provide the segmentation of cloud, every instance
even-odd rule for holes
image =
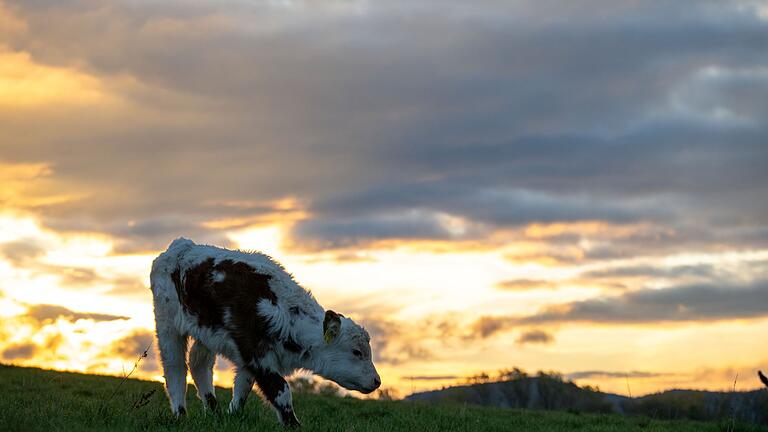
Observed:
[[[65,265],[57,263],[46,256],[50,251],[54,257],[59,250],[67,247],[68,238],[59,236],[55,237],[47,235],[51,233],[37,233],[39,236],[28,236],[17,240],[0,243],[0,257],[17,269],[21,269],[30,276],[55,278],[61,287],[78,289],[111,286],[110,294],[129,296],[146,295],[148,288],[142,280],[144,278],[135,277],[110,275],[110,269],[104,266],[67,264]]]
[[[0,256],[16,266],[25,265],[36,258],[42,255],[45,251],[44,246],[34,239],[22,239],[9,242],[0,243]]]
[[[595,287],[610,290],[622,290],[628,288],[625,284],[614,281],[599,280],[582,277],[558,280],[528,279],[514,279],[501,281],[496,283],[495,287],[500,290],[514,292],[545,290],[556,290],[561,287],[574,285],[581,286]],[[545,263],[552,264],[552,257],[548,256]],[[543,256],[538,259],[544,259]]]
[[[456,380],[464,377],[456,375],[414,375],[412,376],[403,376],[400,378],[406,380],[421,381],[435,381]]]
[[[409,215],[387,215],[368,218],[352,219],[335,218],[330,220],[314,219],[299,222],[293,226],[289,241],[294,249],[298,248],[316,250],[354,246],[380,240],[405,239],[450,239],[452,235],[449,229],[443,226],[436,215],[413,213]]]
[[[527,247],[508,252],[505,257],[510,261],[516,263],[534,262],[550,266],[566,266],[602,264],[606,266],[610,265],[610,261],[660,257],[695,252],[705,254],[718,254],[727,250],[735,252],[765,249],[768,245],[768,231],[760,227],[728,228],[721,232],[715,227],[706,229],[702,226],[667,226],[656,223],[631,224],[622,226],[597,224],[593,229],[580,223],[556,223],[547,225],[533,224],[525,228],[520,236],[512,239],[521,242]],[[541,229],[555,231],[544,236],[538,233]],[[658,265],[655,273],[662,271],[668,265]],[[710,272],[717,277],[723,277],[720,270]],[[705,271],[703,265],[691,264],[703,272]],[[600,272],[608,268],[596,268],[596,276],[600,276]],[[692,276],[694,268],[689,268],[688,273]],[[638,268],[635,272],[635,277],[642,269]]]
[[[592,370],[588,371],[579,371],[566,374],[566,377],[570,380],[574,380],[596,378],[605,378],[626,379],[631,378],[636,379],[653,378],[675,376],[681,375],[677,373],[661,372],[635,371],[622,372],[614,371]]]
[[[137,330],[132,333],[114,342],[111,347],[112,352],[119,355],[127,357],[135,357],[143,354],[146,349],[154,347],[154,335],[152,332],[145,330]]]
[[[471,327],[471,333],[465,337],[469,338],[473,338],[477,337],[482,338],[487,338],[497,333],[509,330],[516,322],[514,318],[508,317],[482,316],[473,323]]]
[[[583,274],[584,277],[597,279],[610,278],[644,277],[648,278],[652,277],[661,278],[677,278],[691,276],[699,278],[710,279],[715,278],[717,274],[714,266],[707,264],[698,264],[696,265],[682,265],[669,267],[651,266],[622,266],[604,269],[590,271]]]
[[[139,361],[139,370],[149,373],[159,371],[160,367],[158,360],[157,352],[154,333],[144,329],[136,329],[129,334],[117,340],[111,344],[105,352],[106,356],[117,356],[124,360],[133,362]],[[142,357],[146,350],[148,356]]]
[[[559,305],[530,316],[518,318],[510,321],[519,324],[531,324],[565,322],[620,323],[647,323],[658,322],[711,321],[755,318],[765,316],[768,309],[768,281],[760,280],[753,283],[744,285],[701,284],[677,286],[659,289],[644,289],[628,292],[619,296],[601,297]]]
[[[38,348],[35,344],[31,343],[19,343],[21,344],[12,345],[7,347],[3,350],[2,355],[3,359],[8,360],[13,360],[28,359],[33,357],[38,350]]]
[[[539,312],[528,316],[481,316],[471,324],[469,333],[464,336],[468,339],[485,338],[523,326],[572,322],[581,322],[603,324],[641,324],[671,322],[694,322],[758,318],[766,316],[768,309],[768,282],[764,280],[757,280],[749,283],[728,285],[715,282],[674,286],[656,289],[647,288],[629,291],[619,295],[599,296],[594,298],[546,307]],[[539,335],[536,330],[529,335],[536,339],[546,340],[546,334]],[[518,341],[525,341],[526,332]]]
[[[516,340],[517,345],[533,344],[550,344],[554,342],[554,337],[549,333],[542,330],[534,329],[535,330],[524,331]]]
[[[29,305],[26,315],[40,322],[50,321],[54,321],[61,318],[71,321],[76,321],[82,319],[98,321],[104,321],[125,320],[129,319],[129,317],[97,313],[89,313],[75,312],[62,306],[46,304]]]
[[[520,291],[544,289],[556,289],[558,285],[556,282],[546,280],[524,279],[515,279],[511,280],[499,281],[496,285],[497,289],[508,291]]]
[[[424,340],[422,332],[414,326],[392,320],[367,317],[361,322],[371,336],[371,345],[374,361],[385,364],[396,365],[412,361],[430,359],[434,354],[423,345]]]
[[[54,7],[44,2],[9,2],[0,14],[15,30],[7,34],[7,50],[26,59],[23,67],[61,76],[75,76],[111,103],[88,99],[75,113],[44,106],[4,112],[0,124],[3,135],[16,137],[0,150],[0,158],[13,162],[36,161],[50,165],[53,184],[38,191],[74,197],[33,208],[46,225],[55,229],[107,233],[116,239],[118,252],[159,250],[181,233],[209,243],[227,244],[228,238],[206,222],[224,218],[259,219],[291,225],[271,203],[292,196],[308,215],[291,228],[293,246],[362,247],[390,239],[490,240],[497,232],[540,222],[601,220],[619,224],[649,222],[680,231],[711,233],[697,243],[709,247],[766,246],[766,161],[763,86],[768,29],[755,10],[724,2],[678,1],[651,5],[595,0],[588,9],[601,11],[600,19],[562,2],[557,8],[526,0],[512,6],[501,1],[473,9],[460,2],[392,2],[360,6],[316,5],[290,9],[273,3],[199,2],[193,6],[153,3],[78,2]],[[593,248],[588,257],[627,256],[664,242],[666,251],[689,247],[673,238],[658,240],[628,239]],[[247,208],[212,203],[246,201],[261,203]]]
[[[129,277],[121,277],[115,279],[109,280],[113,287],[107,292],[111,295],[144,297],[148,295],[149,289],[145,282],[139,278]]]
[[[633,222],[642,216],[591,200],[531,192],[526,190],[467,187],[461,182],[442,181],[437,182],[410,184],[395,183],[384,190],[368,190],[360,196],[340,197],[317,203],[311,209],[315,212],[313,219],[296,222],[290,234],[295,243],[314,241],[325,247],[336,247],[368,243],[383,239],[423,239],[442,240],[483,239],[498,228],[523,226],[534,221],[543,222],[609,220],[615,222]],[[341,239],[345,241],[334,243],[331,239]],[[352,218],[347,215],[359,215]]]

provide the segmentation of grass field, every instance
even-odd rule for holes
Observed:
[[[177,431],[249,431],[281,429],[271,411],[254,394],[243,412],[236,415],[204,413],[191,385],[189,391],[189,415],[179,421],[171,416],[161,384],[155,382],[128,380],[119,388],[120,378],[5,366],[0,366],[0,431],[170,430]],[[306,431],[599,431],[734,431],[730,422],[712,423],[658,421],[646,418],[627,418],[616,415],[598,415],[484,408],[461,405],[432,406],[400,401],[375,401],[308,395],[295,395],[296,412]],[[231,396],[229,389],[219,388],[217,392],[221,406],[226,406]],[[768,431],[768,428],[736,424],[735,431]],[[155,389],[145,406],[133,407],[135,401]]]

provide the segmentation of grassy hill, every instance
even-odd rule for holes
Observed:
[[[171,415],[160,383],[129,379],[119,388],[119,378],[6,366],[0,366],[0,431],[172,430],[185,431],[242,431],[275,430],[280,428],[270,410],[254,396],[243,412],[237,415],[203,413],[192,386],[189,392],[189,416],[178,421]],[[625,417],[617,415],[584,414],[475,407],[456,404],[429,405],[404,401],[375,401],[304,394],[297,394],[295,400],[297,413],[306,431],[564,431],[732,431],[730,422],[710,423],[683,421],[662,421],[641,417]],[[225,406],[231,397],[230,389],[217,389],[220,403]],[[768,431],[757,426],[736,424],[736,431]],[[145,405],[136,407],[134,403],[149,394]]]
[[[408,400],[429,403],[468,403],[487,407],[518,408],[545,410],[578,411],[584,413],[611,413],[649,416],[653,418],[662,419],[713,421],[734,419],[768,426],[768,392],[764,389],[742,392],[728,392],[685,390],[671,390],[634,398],[601,392],[589,387],[580,387],[555,375],[541,374],[535,377],[521,377],[513,379],[449,387],[439,390],[416,393],[408,396]]]

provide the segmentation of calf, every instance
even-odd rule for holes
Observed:
[[[282,266],[267,256],[259,253],[249,253],[196,244],[189,240],[181,238],[172,242],[168,249],[155,259],[152,266],[151,277],[156,328],[167,393],[174,413],[179,416],[186,413],[187,344],[190,336],[194,341],[189,352],[189,366],[198,394],[206,409],[215,409],[217,404],[212,379],[215,355],[223,355],[235,365],[233,397],[228,410],[235,411],[242,407],[255,382],[283,425],[297,427],[299,423],[293,411],[291,390],[283,377],[298,369],[309,370],[348,389],[368,394],[380,386],[380,378],[373,364],[368,333],[352,320],[330,310],[325,311],[308,291],[302,288]]]

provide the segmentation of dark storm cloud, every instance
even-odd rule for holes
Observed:
[[[60,318],[72,321],[76,321],[81,319],[85,319],[97,321],[104,321],[125,320],[129,319],[128,317],[97,313],[90,313],[76,312],[62,306],[46,304],[29,305],[26,315],[38,321],[54,321]]]
[[[376,4],[298,2],[290,8],[268,3],[225,3],[13,2],[9,8],[28,28],[7,36],[10,49],[29,51],[36,62],[57,66],[75,66],[103,81],[127,105],[115,110],[86,107],[71,113],[42,109],[35,116],[14,112],[0,117],[2,135],[16,137],[0,149],[0,157],[12,161],[50,161],[64,189],[88,192],[79,200],[37,209],[48,225],[60,229],[107,232],[119,238],[119,251],[159,249],[180,233],[214,243],[227,243],[221,233],[202,224],[212,218],[267,215],[282,220],[269,201],[291,196],[307,207],[312,217],[294,227],[292,243],[342,247],[385,239],[482,239],[496,230],[536,222],[603,220],[619,224],[649,221],[676,229],[710,232],[718,246],[765,245],[766,237],[756,236],[768,223],[768,181],[764,91],[767,83],[768,25],[753,7],[718,1],[594,2],[575,7],[568,2],[492,2],[479,6],[458,2],[395,2]],[[596,259],[638,252],[630,243],[597,247],[592,253]],[[441,215],[465,218],[468,228],[459,232],[447,229]],[[264,209],[205,204],[234,200],[262,202]]]

